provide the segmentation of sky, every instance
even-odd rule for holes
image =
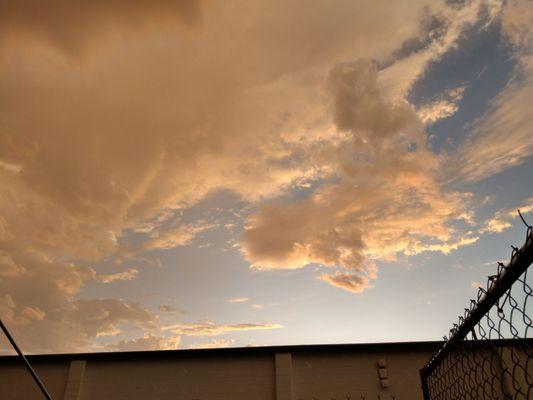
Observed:
[[[529,0],[404,0],[400,1],[296,0],[218,0],[50,1],[0,2],[0,316],[24,351],[31,353],[84,352],[303,344],[440,340],[499,262],[509,259],[511,245],[521,246],[526,233],[515,209],[533,223],[533,2]],[[8,342],[1,338],[0,352],[10,352]]]

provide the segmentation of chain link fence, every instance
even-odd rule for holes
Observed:
[[[533,260],[533,229],[522,219],[527,227],[526,241],[521,248],[512,247],[512,255],[508,264],[498,263],[497,274],[488,277],[486,287],[480,287],[476,299],[472,300],[453,327],[440,350],[435,354],[421,371],[422,388],[425,400],[484,399],[492,399],[533,400],[533,300],[533,271],[527,271]]]

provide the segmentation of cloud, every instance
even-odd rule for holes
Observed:
[[[159,311],[166,313],[173,313],[177,311],[178,310],[174,307],[169,305],[159,305],[158,308]]]
[[[98,280],[104,283],[108,283],[116,281],[127,281],[135,279],[138,276],[139,272],[137,269],[131,268],[127,271],[111,274],[101,274],[97,276]]]
[[[367,59],[341,64],[332,69],[329,80],[333,116],[337,129],[349,132],[351,140],[338,155],[340,167],[336,181],[319,186],[311,196],[291,202],[268,203],[250,217],[242,240],[242,252],[255,268],[270,269],[283,269],[300,268],[312,263],[341,268],[349,271],[320,277],[328,283],[357,292],[371,286],[369,281],[375,278],[375,259],[393,259],[397,253],[410,254],[439,249],[445,252],[474,241],[461,241],[451,225],[452,221],[469,221],[471,217],[465,210],[466,197],[458,193],[444,191],[436,178],[441,160],[426,149],[426,139],[421,122],[412,108],[405,101],[394,102],[385,97],[378,86],[378,73],[375,64]]]
[[[230,303],[242,303],[250,301],[248,297],[232,297],[234,298],[229,298],[227,301]]]
[[[482,233],[486,232],[495,233],[503,232],[505,230],[511,227],[513,225],[508,221],[497,218],[493,218],[487,222],[485,227],[482,231]]]
[[[178,215],[220,189],[232,191],[245,203],[255,205],[303,187],[318,187],[311,196],[291,205],[278,202],[266,205],[250,218],[243,246],[244,255],[255,265],[271,268],[298,268],[312,262],[341,266],[352,274],[371,277],[371,260],[415,249],[428,238],[443,242],[453,240],[455,232],[446,222],[463,216],[461,195],[442,191],[432,174],[441,166],[435,156],[426,151],[421,121],[403,97],[410,83],[423,72],[426,65],[452,46],[462,29],[477,18],[482,2],[473,2],[462,8],[431,0],[387,1],[319,1],[311,7],[301,0],[285,1],[281,12],[278,4],[270,1],[238,2],[151,1],[135,0],[126,7],[119,1],[95,1],[75,6],[69,2],[0,2],[0,101],[3,105],[0,132],[0,222],[2,315],[11,323],[24,348],[34,351],[76,351],[87,348],[97,335],[114,333],[124,324],[146,329],[155,325],[155,316],[140,305],[116,299],[77,299],[86,282],[99,280],[93,270],[82,265],[133,256],[145,250],[157,251],[190,244],[209,224],[169,223]],[[399,63],[394,54],[406,42],[429,34],[437,38],[428,48]],[[196,330],[210,332],[274,328],[278,325],[230,325],[198,324]],[[438,14],[451,24],[442,37],[426,25]],[[324,108],[324,86],[331,93],[332,111]],[[389,62],[389,68],[378,73],[375,65]],[[354,59],[377,60],[350,63]]]
[[[158,25],[161,15],[198,15],[199,5],[169,1],[160,3],[137,1],[126,10],[117,2],[99,2],[79,8],[59,3],[41,13],[42,5],[6,5],[4,30],[11,25],[40,37],[41,43],[20,34],[0,63],[0,78],[5,119],[0,130],[0,158],[2,165],[15,166],[18,172],[2,174],[0,213],[17,240],[62,257],[99,259],[120,250],[118,242],[124,243],[130,230],[146,228],[146,221],[152,221],[151,232],[159,228],[161,211],[186,209],[215,190],[227,188],[252,202],[282,194],[291,187],[331,175],[335,155],[328,143],[343,137],[323,124],[322,86],[324,74],[337,62],[355,55],[379,59],[388,57],[402,42],[419,34],[423,10],[436,8],[433,1],[412,0],[409,7],[384,1],[370,5],[363,2],[320,2],[311,8],[298,1],[284,2],[284,18],[278,18],[279,10],[268,0],[243,7],[226,2],[201,6],[202,23],[187,35],[179,28]],[[192,239],[177,226],[174,233],[161,233],[159,238],[148,236],[147,246],[169,246],[185,244]],[[73,65],[54,46],[70,47],[85,54],[82,60]],[[137,22],[153,20],[158,29],[142,30]],[[26,23],[39,11],[39,24]],[[285,35],[297,25],[298,35]],[[85,39],[94,44],[84,48]],[[18,210],[12,204],[24,204]],[[244,21],[254,20],[253,27]]]
[[[189,245],[200,233],[213,228],[217,225],[207,223],[204,221],[200,221],[195,223],[179,225],[178,227],[161,231],[159,230],[154,230],[150,236],[150,239],[146,241],[142,244],[142,249],[147,250],[159,249],[166,250],[171,249],[175,247]]]
[[[263,324],[245,323],[225,325],[218,325],[209,321],[205,321],[207,322],[178,324],[163,327],[163,329],[178,335],[189,336],[216,336],[234,332],[258,330],[262,330],[279,329],[283,327],[282,325],[274,323]]]
[[[517,49],[522,62],[529,61],[523,58],[528,58],[532,55],[533,47],[533,33],[531,28],[531,24],[533,21],[533,11],[530,2],[527,0],[509,0],[505,6],[502,18],[502,26],[503,32],[513,46]]]
[[[3,240],[4,248],[17,247],[47,255],[49,258],[94,260],[99,258],[104,254],[111,254],[117,250],[117,241],[114,232],[102,221],[93,221],[89,218],[85,219],[78,218],[67,211],[64,206],[57,202],[45,199],[35,193],[31,187],[22,183],[18,175],[4,174],[0,171],[0,240]],[[0,141],[5,138],[0,131]]]
[[[250,203],[280,194],[290,187],[332,174],[327,154],[308,157],[307,150],[337,139],[334,132],[321,130],[321,75],[331,61],[343,59],[352,52],[378,58],[393,51],[398,43],[418,33],[420,12],[429,2],[414,0],[409,8],[384,1],[374,7],[346,1],[318,3],[312,8],[299,1],[284,2],[282,19],[277,5],[268,1],[243,4],[223,2],[199,8],[197,2],[150,2],[139,0],[125,7],[119,2],[93,2],[74,6],[66,1],[45,5],[39,2],[0,3],[1,54],[0,59],[0,89],[3,115],[0,130],[0,239],[2,246],[2,314],[25,350],[45,352],[86,350],[98,335],[115,333],[121,323],[141,327],[154,326],[156,317],[139,305],[116,299],[86,300],[75,298],[87,282],[99,279],[92,269],[80,266],[90,262],[137,255],[133,249],[166,249],[190,243],[206,226],[191,225],[165,226],[169,219],[219,189],[229,189]],[[144,229],[145,244],[129,243],[129,233]],[[133,277],[130,273],[100,275],[106,281]],[[191,30],[171,21],[177,18],[192,24],[201,19]]]
[[[512,227],[512,221],[519,217],[517,210],[519,209],[524,217],[525,215],[533,212],[533,197],[530,197],[522,202],[519,206],[513,208],[505,209],[500,210],[495,213],[493,217],[485,221],[484,227],[480,229],[480,233],[499,233],[511,227]]]
[[[452,157],[450,164],[454,166],[449,175],[472,181],[481,180],[523,163],[530,158],[533,153],[533,138],[531,134],[531,121],[533,117],[533,111],[530,105],[530,100],[533,96],[533,31],[531,27],[533,23],[533,11],[529,1],[509,1],[504,8],[502,18],[502,32],[514,52],[514,56],[517,64],[512,73],[511,78],[503,90],[492,100],[489,110],[473,124],[471,137],[462,145],[458,153]]]
[[[472,232],[467,231],[464,235],[460,236],[456,239],[443,243],[437,243],[419,244],[413,247],[411,254],[417,254],[423,252],[429,251],[433,251],[440,252],[444,254],[449,254],[454,251],[461,247],[470,245],[476,243],[479,239],[479,237],[472,234]]]
[[[18,173],[21,171],[21,167],[19,165],[7,163],[0,160],[0,168],[2,168],[6,171],[12,173]]]
[[[385,93],[394,100],[400,100],[406,98],[413,85],[426,71],[430,64],[436,62],[449,51],[457,47],[459,41],[466,30],[475,27],[480,30],[490,25],[501,13],[503,2],[499,1],[473,0],[459,4],[448,2],[447,6],[441,7],[428,13],[421,28],[421,34],[413,39],[419,46],[402,58],[397,59],[384,69],[380,77],[380,85]],[[410,40],[403,45],[414,42]]]
[[[481,288],[479,287],[484,287],[481,283],[473,281],[472,283],[471,281],[471,288],[476,289]]]
[[[144,336],[129,340],[122,340],[118,342],[106,345],[105,347],[110,350],[117,351],[138,351],[161,350],[173,350],[179,348],[180,342],[180,337],[178,336],[164,337],[151,334],[145,334]]]
[[[235,341],[234,339],[216,339],[210,342],[192,344],[188,347],[194,349],[211,348],[222,348],[229,347],[233,345]]]
[[[3,250],[0,250],[0,277],[10,277],[19,276],[27,272],[25,268],[21,266],[17,265],[9,253]]]
[[[360,293],[367,289],[371,288],[370,280],[366,277],[362,276],[358,274],[353,274],[337,272],[334,274],[323,274],[319,276],[319,279],[323,280],[333,286],[338,287],[353,293]]]
[[[47,4],[37,1],[13,2],[0,2],[0,31],[4,41],[8,42],[18,37],[28,36],[51,43],[68,52],[77,54],[81,48],[98,38],[102,38],[102,32],[113,31],[118,26],[136,28],[150,23],[157,24],[167,21],[172,22],[179,20],[190,24],[198,22],[200,15],[200,6],[198,0],[167,0],[155,2],[143,0],[130,1],[127,5],[118,0],[106,1],[95,0],[90,2],[77,4],[57,1]]]
[[[0,260],[0,304],[0,317],[9,328],[23,350],[27,352],[70,352],[85,351],[98,336],[112,335],[116,330],[119,323],[146,329],[153,328],[155,324],[155,316],[138,304],[110,298],[98,299],[79,299],[75,297],[87,282],[97,279],[94,270],[69,263],[55,262],[39,254],[23,252],[9,249],[10,256],[6,257],[4,251]]]
[[[428,104],[422,106],[416,111],[421,120],[426,124],[431,124],[443,119],[453,116],[457,111],[459,107],[458,104],[462,98],[465,90],[465,86],[460,86],[453,89],[449,89],[439,96],[435,100]]]
[[[527,81],[513,79],[504,90],[493,100],[491,108],[488,113],[484,116],[474,125],[471,138],[463,144],[458,153],[452,159],[450,164],[454,166],[453,174],[462,179],[473,181],[480,180],[499,173],[507,169],[520,165],[530,158],[533,153],[533,140],[530,133],[530,125],[533,115],[529,102],[533,95],[533,80],[527,77]]]

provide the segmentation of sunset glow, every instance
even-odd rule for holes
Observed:
[[[533,5],[529,0],[282,1],[100,0],[85,2],[0,1],[0,316],[27,353],[81,352],[318,343],[369,342],[440,339],[477,288],[524,235],[516,208],[533,224]],[[7,341],[1,337],[0,354],[11,351]]]

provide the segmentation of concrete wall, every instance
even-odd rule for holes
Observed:
[[[77,400],[102,399],[132,399],[237,400],[359,400],[363,399],[400,400],[413,400],[422,399],[419,376],[419,370],[438,347],[440,342],[364,345],[338,345],[270,347],[234,349],[195,350],[32,356],[30,360],[54,399]],[[21,363],[15,357],[0,357],[0,400],[38,399],[42,397]]]
[[[377,399],[379,394],[382,400],[389,399],[422,399],[419,370],[430,358],[433,349],[385,348],[377,348],[346,351],[333,351],[328,353],[304,352],[293,354],[293,399],[298,400],[329,399],[344,400],[350,398],[354,400],[360,400],[363,395],[368,399]]]

